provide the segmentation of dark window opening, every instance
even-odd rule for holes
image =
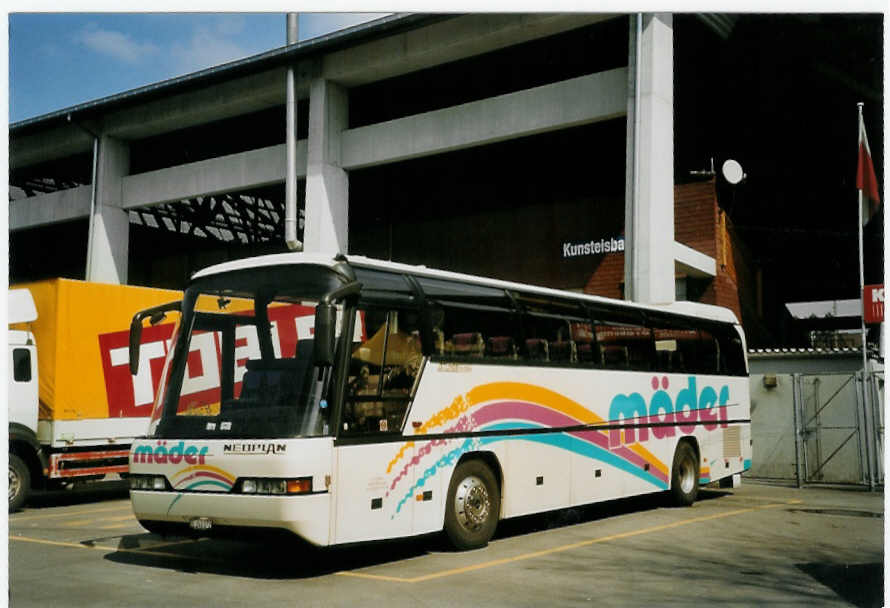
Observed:
[[[32,378],[31,367],[31,352],[27,349],[17,348],[13,350],[13,374],[15,382],[30,382]]]
[[[285,143],[286,117],[284,105],[260,111],[187,128],[131,142],[130,147],[130,174],[137,174]],[[297,117],[298,121],[297,137],[306,139],[308,132],[308,99],[298,101]]]
[[[628,23],[626,18],[616,18],[535,40],[351,89],[349,93],[349,128],[355,128],[514,92],[620,67],[627,65]]]

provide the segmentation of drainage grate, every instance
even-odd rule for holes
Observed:
[[[789,509],[788,512],[824,515],[842,516],[857,517],[874,518],[883,519],[883,513],[856,510],[836,509]]]

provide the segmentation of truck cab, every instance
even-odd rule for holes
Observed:
[[[37,430],[39,409],[37,351],[33,333],[26,329],[9,329],[7,342],[8,356],[8,382],[7,395],[9,430],[9,510],[14,511],[23,505],[31,488],[32,480],[41,478],[43,465],[41,447],[37,438]],[[8,323],[17,325],[31,323],[37,319],[37,313],[31,293],[27,290],[17,289],[8,292]]]

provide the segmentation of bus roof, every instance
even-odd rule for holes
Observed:
[[[344,260],[351,266],[410,274],[414,276],[444,279],[485,286],[574,299],[635,309],[668,312],[728,323],[738,324],[738,320],[732,311],[722,307],[694,302],[680,301],[662,305],[650,305],[562,290],[430,268],[420,265],[413,265],[376,259],[358,255],[336,256],[331,254],[292,252],[240,259],[214,265],[196,272],[192,278],[196,279],[228,272],[274,266],[291,265],[318,265],[332,268]]]

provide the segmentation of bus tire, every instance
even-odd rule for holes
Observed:
[[[681,441],[677,446],[674,456],[671,474],[671,482],[670,493],[673,504],[677,506],[691,506],[696,499],[699,486],[699,469],[697,452],[688,441]]]
[[[27,498],[31,484],[31,479],[30,472],[25,462],[15,454],[8,453],[8,500],[9,504],[8,507],[10,513],[18,510],[23,506]]]
[[[500,490],[494,475],[486,464],[479,460],[468,460],[463,462],[456,468],[450,483],[447,497],[444,528],[449,539],[458,550],[466,550],[484,547],[492,537],[497,525],[500,509]]]

